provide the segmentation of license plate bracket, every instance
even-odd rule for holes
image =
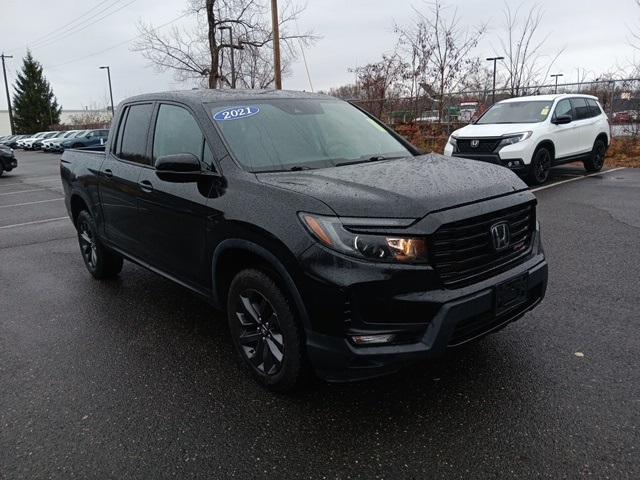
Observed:
[[[526,302],[528,289],[528,274],[525,274],[497,285],[495,288],[495,296],[494,307],[496,316],[500,315],[505,312],[521,304]]]

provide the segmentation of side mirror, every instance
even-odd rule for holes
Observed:
[[[156,161],[155,167],[158,172],[192,173],[196,173],[201,171],[201,165],[199,159],[194,155],[190,153],[182,153],[180,154],[176,154],[159,157]]]
[[[181,153],[159,157],[156,161],[155,165],[156,171],[156,175],[163,181],[174,183],[187,183],[198,182],[203,174],[199,159],[195,155],[188,153]]]
[[[572,122],[572,117],[569,115],[562,115],[553,119],[552,122],[553,123],[557,125],[563,124],[567,124]]]

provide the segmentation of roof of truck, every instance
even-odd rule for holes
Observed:
[[[127,98],[124,102],[141,101],[171,100],[192,103],[203,103],[221,101],[247,100],[263,98],[334,98],[323,94],[319,94],[301,91],[266,89],[265,90],[245,89],[191,89],[193,90],[169,91],[143,94]]]

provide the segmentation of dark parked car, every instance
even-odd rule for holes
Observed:
[[[536,217],[536,199],[518,177],[506,168],[463,159],[423,154],[372,116],[341,100],[323,95],[278,91],[224,91],[208,90],[141,95],[120,104],[104,151],[65,150],[60,165],[68,212],[77,229],[80,250],[88,271],[97,279],[116,276],[126,258],[200,295],[227,313],[231,336],[244,366],[264,385],[281,390],[292,388],[312,371],[332,382],[361,379],[395,371],[408,362],[432,357],[501,328],[519,318],[541,302],[547,286],[547,268]]]
[[[13,149],[5,145],[0,145],[0,177],[5,171],[8,172],[12,170],[17,167],[17,160],[14,154]]]
[[[110,131],[106,129],[97,129],[95,130],[87,130],[83,135],[70,138],[60,142],[59,146],[62,150],[70,148],[78,148],[89,147],[99,145],[104,145],[106,142]]]

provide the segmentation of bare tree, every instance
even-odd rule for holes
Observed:
[[[560,49],[557,53],[550,57],[543,54],[543,48],[549,35],[539,38],[539,30],[543,20],[544,12],[538,4],[531,7],[526,16],[522,10],[524,5],[519,5],[514,11],[507,2],[503,10],[504,20],[504,35],[500,40],[500,51],[495,53],[506,58],[502,62],[508,74],[507,85],[512,96],[521,95],[529,86],[544,82],[547,78],[552,67],[565,48]]]
[[[406,76],[408,66],[396,52],[390,55],[383,55],[380,61],[349,70],[356,74],[357,83],[355,91],[358,99],[363,100],[366,105],[367,110],[380,118],[384,109],[385,101],[390,99],[391,97],[396,98],[400,96],[404,87],[403,82]]]
[[[412,59],[412,84],[416,82],[428,93],[433,92],[437,101],[441,120],[446,106],[445,97],[447,93],[459,88],[467,72],[479,69],[480,60],[471,56],[472,49],[477,46],[479,39],[486,33],[486,23],[470,28],[461,26],[456,8],[450,13],[439,0],[431,3],[426,13],[414,8],[417,19],[414,26],[409,28],[396,27],[401,45],[408,49]]]
[[[133,44],[133,50],[139,52],[161,71],[172,71],[179,81],[207,78],[207,87],[214,88],[231,85],[230,63],[222,60],[232,47],[236,54],[236,74],[239,85],[249,88],[264,88],[273,82],[274,74],[270,48],[273,39],[270,18],[270,8],[266,0],[188,0],[188,11],[197,18],[197,26],[193,31],[175,28],[164,34],[149,24],[139,23],[140,38]],[[299,33],[291,31],[307,6],[295,4],[293,0],[286,0],[281,3],[279,15],[280,38],[283,51],[283,65],[287,65],[297,58],[297,41],[307,46],[319,38],[312,32]],[[223,38],[222,26],[232,26],[234,34],[234,44],[229,43],[229,37]]]

